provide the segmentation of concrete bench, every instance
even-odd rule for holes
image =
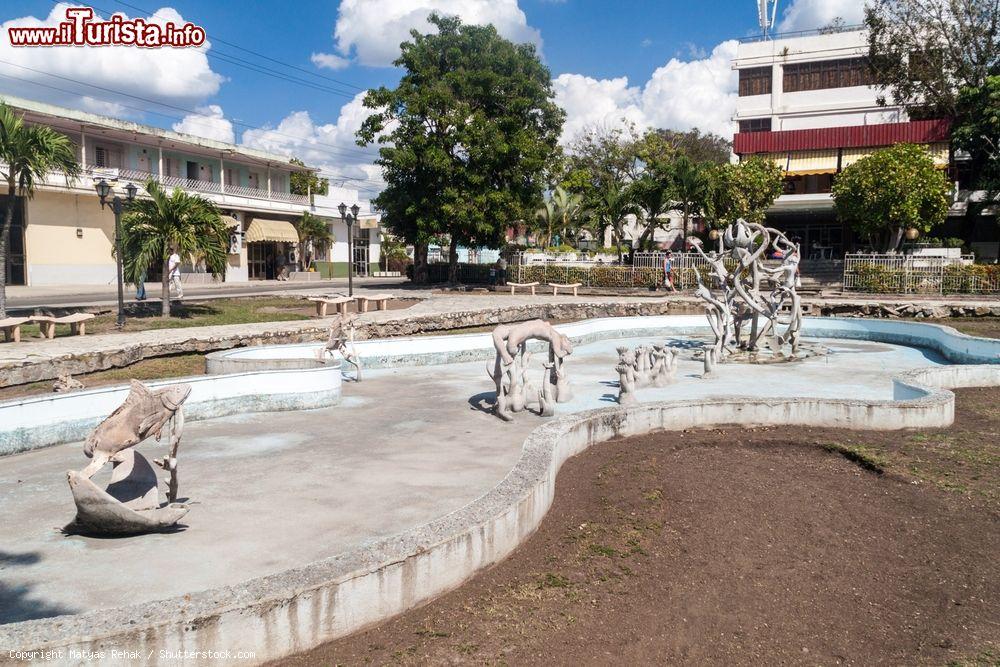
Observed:
[[[70,325],[71,331],[71,335],[85,335],[86,322],[94,318],[96,315],[89,313],[74,313],[62,317],[40,316],[31,316],[31,321],[38,324],[44,338],[51,339],[55,337],[55,326],[58,324],[66,324]]]
[[[338,314],[347,314],[347,306],[355,300],[350,297],[340,296],[335,297],[308,297],[308,300],[314,302],[316,306],[317,317],[326,317],[328,305],[334,305]]]
[[[379,295],[367,296],[356,296],[358,312],[368,312],[368,308],[369,302],[375,302],[377,310],[383,310],[387,309],[387,302],[395,297],[390,294],[377,294]]]
[[[578,296],[578,288],[582,286],[582,283],[572,283],[568,284],[552,283],[547,284],[553,288],[553,296],[558,295],[559,289],[569,290],[570,289],[572,290],[573,296]]]
[[[507,282],[506,285],[510,287],[511,292],[512,296],[515,292],[516,288],[530,288],[531,294],[534,295],[536,294],[536,287],[541,283],[537,282],[523,283]]]
[[[29,323],[31,318],[8,317],[0,320],[0,329],[3,330],[6,342],[20,342],[20,327],[24,324]]]

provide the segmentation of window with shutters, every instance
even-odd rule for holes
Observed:
[[[873,85],[873,78],[867,57],[784,65],[783,70],[783,92],[794,92]]]
[[[739,121],[739,129],[740,133],[767,132],[772,130],[772,119],[768,117],[769,118],[764,118],[744,120]]]
[[[772,90],[772,71],[770,67],[759,67],[739,70],[739,97],[750,96],[766,94],[770,94]]]

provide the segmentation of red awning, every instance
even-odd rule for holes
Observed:
[[[929,144],[949,141],[950,123],[947,119],[900,123],[764,132],[737,133],[734,138],[734,152],[739,155],[847,148],[881,147],[901,143]]]

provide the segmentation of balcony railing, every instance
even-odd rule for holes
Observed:
[[[275,200],[304,205],[308,204],[310,199],[306,196],[278,191],[269,191],[244,186],[226,185],[223,190],[222,184],[218,182],[184,178],[172,176],[163,176],[142,171],[129,169],[110,169],[87,164],[84,171],[91,175],[96,175],[107,172],[117,172],[119,180],[133,181],[138,183],[142,183],[150,179],[160,183],[168,188],[179,188],[215,194],[228,195],[267,200]]]

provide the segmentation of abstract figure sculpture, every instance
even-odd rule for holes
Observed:
[[[529,403],[538,402],[540,415],[554,414],[553,397],[555,402],[560,403],[571,400],[571,394],[565,367],[565,358],[572,353],[573,347],[568,337],[556,331],[552,325],[542,320],[532,320],[514,325],[499,325],[492,334],[496,352],[496,356],[493,368],[486,371],[496,385],[495,415],[506,421],[511,421],[515,412],[523,411]],[[548,361],[544,365],[541,391],[535,390],[526,379],[530,356],[527,352],[527,343],[531,340],[541,340],[549,343]]]
[[[642,345],[633,350],[627,347],[616,347],[619,358],[615,369],[619,374],[619,392],[618,403],[624,405],[632,405],[637,404],[636,389],[647,386],[664,387],[673,382],[677,367],[677,357],[668,345]]]
[[[355,379],[359,383],[362,379],[362,367],[354,346],[354,338],[355,330],[354,321],[356,316],[352,314],[340,314],[331,326],[327,342],[320,354],[321,360],[334,353],[339,353],[344,360],[353,365],[356,371]]]
[[[755,352],[763,340],[774,354],[783,356],[787,344],[793,357],[798,350],[801,325],[801,302],[796,290],[800,249],[780,231],[740,219],[726,229],[722,237],[725,255],[704,251],[696,238],[692,242],[696,250],[709,264],[713,286],[705,285],[700,273],[695,274],[698,282],[697,295],[704,301],[707,317],[715,339],[710,346],[712,357],[706,364],[720,363],[739,350]],[[763,261],[768,251],[783,258],[781,265],[773,268],[766,266]],[[767,278],[775,285],[768,294],[762,291],[761,284]]]
[[[71,532],[113,535],[125,535],[159,530],[173,525],[188,512],[188,506],[176,503],[178,488],[177,454],[184,423],[182,405],[192,391],[190,385],[180,384],[153,391],[134,379],[129,394],[123,404],[101,423],[84,442],[84,453],[92,460],[81,472],[68,471],[68,480],[77,508],[76,518],[66,529]],[[168,434],[168,454],[153,462],[167,472],[167,504],[160,506],[157,476],[147,459],[132,448],[150,437],[161,438],[165,427]],[[109,461],[114,466],[110,483],[104,491],[90,480]]]

